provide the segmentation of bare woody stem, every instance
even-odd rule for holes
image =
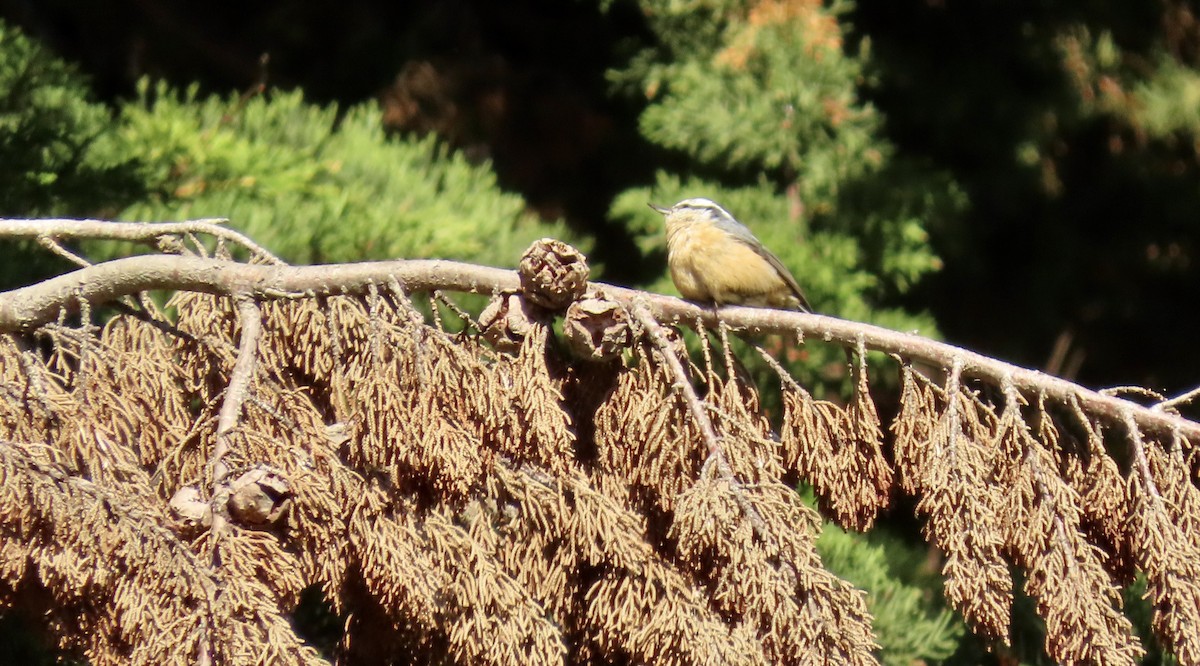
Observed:
[[[1147,459],[1145,452],[1143,439],[1139,431],[1132,412],[1125,412],[1124,419],[1128,438],[1131,444],[1135,463],[1146,492],[1151,497],[1155,510],[1162,510],[1163,499],[1156,484]]]
[[[710,455],[716,458],[719,465],[727,467],[719,437],[703,405],[694,389],[682,364],[675,354],[664,332],[644,302],[639,300],[634,303],[631,312],[636,320],[640,323],[672,372],[675,387],[683,394],[686,404],[709,450]]]
[[[14,238],[34,238],[57,254],[63,255],[66,249],[50,247],[53,241],[68,239],[102,239],[144,242],[156,241],[164,237],[194,234],[204,234],[236,244],[273,264],[283,264],[283,261],[244,235],[223,225],[228,220],[217,218],[176,222],[147,223],[139,222],[119,222],[83,219],[0,219],[0,236]]]
[[[255,299],[246,294],[235,294],[234,298],[241,330],[238,351],[218,416],[216,436],[208,464],[212,477],[212,521],[209,535],[214,539],[219,539],[226,533],[229,518],[227,506],[231,493],[228,480],[229,468],[225,458],[231,447],[230,441],[239,421],[244,406],[249,397],[257,359],[257,349],[262,329],[261,309]],[[213,662],[213,627],[206,622],[204,627],[196,662],[198,666],[210,666]],[[213,568],[221,568],[220,549],[214,542],[212,552]]]
[[[513,271],[443,260],[406,260],[313,266],[255,265],[189,256],[152,255],[114,260],[52,278],[38,284],[0,294],[0,332],[25,331],[58,318],[59,311],[75,309],[80,298],[92,303],[108,302],[124,295],[157,289],[184,290],[231,296],[242,292],[263,300],[313,295],[364,294],[371,283],[383,284],[395,278],[408,292],[441,290],[489,294],[519,288],[518,275]],[[1122,424],[1127,409],[1143,430],[1159,434],[1176,434],[1200,443],[1200,424],[1163,410],[1152,410],[1114,396],[1104,395],[1037,371],[1018,367],[964,349],[911,334],[827,316],[779,310],[730,306],[717,311],[675,298],[598,283],[592,286],[629,308],[640,297],[655,320],[688,324],[697,320],[714,327],[722,321],[736,329],[751,333],[799,333],[805,337],[855,347],[860,337],[867,348],[945,368],[961,365],[963,375],[983,379],[1000,386],[1009,375],[1015,388],[1065,404],[1076,398],[1088,413],[1112,424]],[[0,237],[7,230],[0,225]]]
[[[262,328],[261,310],[253,297],[238,294],[235,298],[241,330],[238,352],[218,417],[216,440],[209,463],[212,470],[214,487],[223,484],[228,473],[228,468],[223,458],[230,449],[229,440],[239,421],[243,406],[248,398],[256,364],[257,347]]]
[[[1179,405],[1186,404],[1200,397],[1200,387],[1196,387],[1176,397],[1159,403],[1152,407],[1157,410],[1165,410],[1174,408]]]

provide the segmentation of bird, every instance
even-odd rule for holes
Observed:
[[[725,304],[763,306],[811,312],[811,307],[794,277],[781,261],[760,242],[750,230],[720,205],[708,198],[687,198],[669,207],[647,204],[654,210],[665,216],[669,271],[674,284],[685,299],[713,304],[718,307]]]

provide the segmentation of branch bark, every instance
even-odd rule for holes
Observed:
[[[138,222],[120,222],[85,219],[0,219],[0,232],[4,237],[60,240],[76,238],[122,240],[143,242],[156,241],[164,237],[192,234],[205,234],[237,244],[273,264],[284,264],[280,259],[242,234],[223,225],[227,220],[219,218],[173,222],[150,223]]]
[[[151,255],[113,260],[0,294],[0,332],[25,331],[58,318],[59,311],[77,308],[79,298],[97,304],[140,291],[162,289],[192,291],[229,296],[245,293],[258,300],[363,293],[373,284],[383,284],[394,278],[408,291],[443,290],[487,294],[520,288],[517,272],[446,260],[405,260],[310,266],[257,265],[189,256]],[[1176,434],[1200,443],[1200,424],[1164,411],[1149,409],[1124,399],[1097,393],[1062,379],[1000,361],[961,348],[914,335],[823,315],[737,306],[721,307],[720,312],[675,298],[595,282],[591,286],[631,309],[639,297],[658,321],[688,325],[698,321],[716,327],[720,321],[749,334],[791,333],[852,347],[861,339],[867,348],[945,368],[960,365],[964,376],[980,378],[1000,386],[1007,376],[1018,390],[1043,394],[1055,401],[1067,403],[1074,397],[1091,414],[1113,424],[1123,424],[1125,411],[1130,409],[1137,424],[1146,431],[1167,435]]]
[[[219,537],[227,521],[226,503],[229,498],[228,465],[224,459],[230,448],[230,441],[233,432],[238,426],[243,407],[249,396],[256,364],[258,343],[261,336],[262,326],[261,310],[253,298],[239,294],[236,298],[241,332],[238,351],[219,413],[215,443],[209,463],[212,475],[213,493],[213,520],[211,533]]]
[[[241,329],[238,351],[219,413],[215,441],[208,464],[212,478],[211,514],[212,518],[209,535],[214,540],[224,538],[229,526],[228,503],[230,499],[229,466],[225,458],[231,447],[230,442],[233,432],[238,426],[244,405],[249,397],[255,371],[258,344],[262,330],[262,316],[260,307],[254,299],[244,294],[234,295]],[[198,666],[208,666],[214,662],[213,648],[216,628],[206,623],[197,661]],[[222,567],[221,547],[215,542],[212,547],[212,564],[214,572]],[[217,590],[217,598],[225,593],[225,589]]]

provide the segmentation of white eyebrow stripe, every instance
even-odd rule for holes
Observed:
[[[732,215],[724,208],[712,200],[704,198],[694,198],[681,201],[674,208],[684,207],[709,210],[718,212],[732,219]]]

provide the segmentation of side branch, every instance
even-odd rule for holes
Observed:
[[[239,296],[237,300],[237,310],[241,331],[238,351],[218,417],[216,439],[210,462],[215,489],[223,484],[228,473],[228,467],[223,459],[229,449],[229,440],[239,421],[243,407],[249,395],[255,368],[258,343],[261,336],[262,316],[258,305],[251,297]]]
[[[209,534],[214,540],[224,536],[229,524],[228,504],[231,492],[228,480],[229,468],[225,456],[229,453],[232,434],[238,424],[245,403],[249,396],[255,369],[258,343],[261,336],[262,326],[261,307],[250,297],[243,294],[235,296],[241,332],[238,351],[218,416],[216,439],[207,465],[212,475],[211,522]],[[206,623],[203,629],[197,662],[199,666],[208,666],[214,662],[213,648],[215,628]],[[214,544],[212,551],[212,564],[215,571],[222,566],[220,547]]]
[[[284,264],[282,260],[241,233],[223,225],[227,220],[218,218],[172,222],[121,222],[85,219],[0,219],[0,230],[4,237],[47,239],[55,240],[80,238],[135,241],[140,242],[157,241],[163,237],[193,234],[204,234],[239,245],[273,264]]]
[[[257,350],[262,328],[261,309],[254,299],[245,295],[239,295],[235,297],[241,331],[238,350],[218,416],[216,436],[207,466],[211,474],[212,492],[211,502],[212,514],[211,535],[216,538],[222,537],[228,523],[228,513],[227,504],[230,498],[229,465],[225,459],[231,447],[230,441],[240,419],[243,408],[249,397],[256,364]],[[213,548],[214,567],[220,567],[219,548]]]
[[[57,318],[60,311],[78,308],[78,298],[97,304],[146,290],[163,289],[192,291],[222,295],[248,294],[261,300],[306,296],[366,293],[370,284],[383,284],[394,278],[408,291],[444,290],[487,294],[520,288],[516,272],[447,260],[403,260],[315,266],[258,265],[195,257],[152,255],[114,260],[0,294],[0,332],[28,330]],[[1103,395],[1058,378],[915,335],[821,315],[748,307],[722,307],[719,312],[671,297],[602,284],[594,284],[609,297],[632,309],[635,298],[641,298],[657,320],[689,324],[698,320],[715,327],[721,322],[752,334],[801,332],[806,339],[818,339],[850,346],[862,339],[867,348],[947,368],[960,364],[964,376],[981,378],[1001,386],[1008,376],[1017,390],[1039,393],[1065,404],[1076,398],[1088,412],[1116,425],[1123,423],[1125,410],[1131,410],[1139,427],[1158,434],[1176,434],[1200,442],[1200,424],[1162,410],[1152,410],[1120,398]]]

